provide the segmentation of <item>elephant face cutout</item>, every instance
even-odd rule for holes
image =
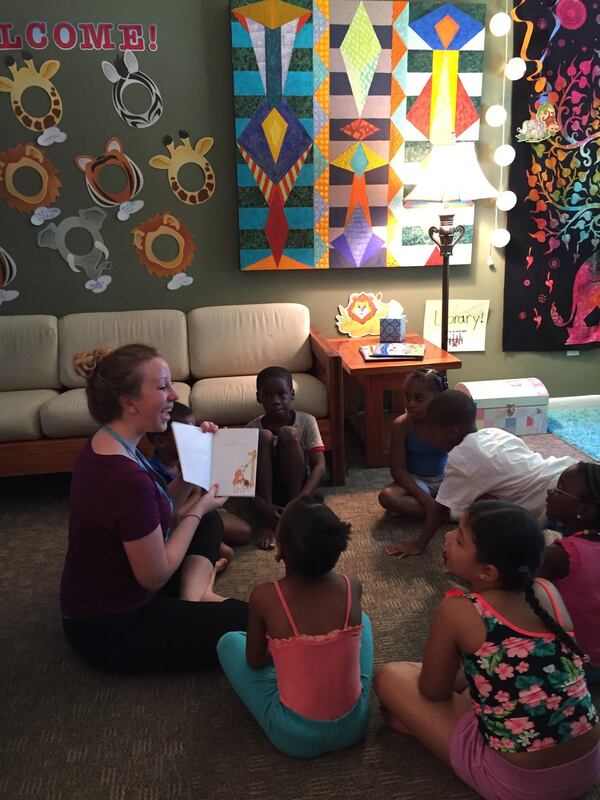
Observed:
[[[73,272],[80,272],[80,267],[90,279],[98,279],[102,274],[110,269],[111,265],[108,259],[109,253],[104,244],[100,229],[106,217],[105,212],[100,209],[94,207],[87,209],[83,209],[78,212],[78,216],[74,216],[63,219],[58,225],[52,223],[38,233],[37,241],[39,246],[57,250]],[[84,228],[91,236],[93,244],[89,252],[82,254],[74,254],[68,247],[66,241],[67,234],[76,228]]]

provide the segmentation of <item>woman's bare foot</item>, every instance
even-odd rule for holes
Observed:
[[[229,564],[229,560],[224,557],[220,557],[215,563],[214,567],[215,575],[223,571]]]
[[[399,733],[407,735],[411,735],[409,730],[395,717],[391,713],[384,705],[380,704],[379,709],[381,716],[385,723],[394,730]]]
[[[270,550],[274,549],[276,545],[275,532],[272,528],[264,527],[255,532],[254,537],[254,542],[257,547],[264,550]]]
[[[221,602],[227,598],[224,597],[214,592],[214,582],[217,574],[223,571],[228,566],[229,562],[227,558],[219,558],[214,565],[212,576],[206,590],[200,599],[203,602]]]

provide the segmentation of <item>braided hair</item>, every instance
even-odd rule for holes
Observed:
[[[587,660],[586,655],[575,640],[541,605],[535,593],[533,577],[541,565],[545,548],[543,531],[536,517],[528,511],[509,502],[497,500],[486,500],[473,503],[468,512],[468,523],[473,533],[478,562],[494,565],[498,571],[502,588],[509,590],[522,590],[528,603],[536,615],[553,634],[572,652]]]
[[[600,465],[588,462],[579,462],[579,468],[582,472],[585,479],[590,504],[593,505],[596,511],[596,516],[591,522],[594,529],[600,532]]]
[[[420,380],[424,382],[436,395],[448,390],[448,382],[445,373],[431,368],[419,367],[409,374],[406,379],[405,384],[412,380]]]

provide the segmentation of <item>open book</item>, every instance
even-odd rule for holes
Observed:
[[[181,470],[184,480],[202,487],[207,490],[214,484],[218,484],[217,496],[231,496],[254,497],[256,488],[256,469],[259,432],[257,428],[224,428],[215,433],[204,433],[196,426],[173,422],[172,429],[178,453]]]
[[[426,345],[417,343],[404,342],[402,343],[382,343],[375,345],[366,345],[359,348],[362,355],[366,361],[393,360],[421,360],[424,358]]]

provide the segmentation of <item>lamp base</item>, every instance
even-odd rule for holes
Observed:
[[[443,259],[442,272],[441,349],[447,350],[448,344],[449,285],[449,259],[453,251],[453,247],[464,237],[465,229],[462,225],[453,226],[454,213],[439,213],[440,223],[439,227],[431,226],[427,234],[438,248]]]

